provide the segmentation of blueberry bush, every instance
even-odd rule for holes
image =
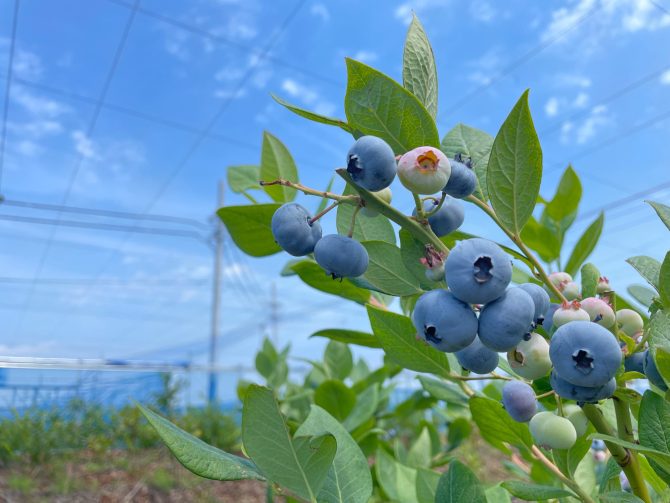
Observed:
[[[143,411],[182,465],[199,475],[216,480],[255,479],[268,482],[268,494],[281,493],[288,501],[350,502],[510,502],[512,497],[529,501],[670,502],[670,252],[662,262],[643,255],[627,259],[650,286],[632,285],[626,292],[638,302],[629,303],[588,259],[599,238],[605,221],[602,213],[589,225],[568,254],[563,244],[578,212],[582,189],[577,173],[568,166],[552,198],[541,197],[542,151],[531,117],[527,90],[518,100],[495,136],[459,123],[440,140],[436,126],[438,81],[433,51],[419,20],[412,20],[404,46],[402,84],[360,62],[347,58],[346,120],[322,116],[275,98],[277,102],[302,117],[349,132],[355,140],[336,174],[346,182],[343,193],[302,185],[292,155],[275,135],[264,133],[260,165],[229,167],[229,186],[252,204],[223,207],[217,212],[238,248],[253,257],[265,257],[284,250],[292,256],[280,274],[297,276],[310,287],[365,306],[372,333],[330,328],[314,334],[331,339],[322,362],[315,362],[303,383],[288,380],[287,347],[280,351],[267,342],[255,360],[266,386],[241,383],[243,456],[233,455],[203,443],[149,410]],[[494,485],[481,482],[473,470],[450,454],[475,426],[486,442],[503,454],[510,476]],[[507,237],[503,244],[461,231],[465,203],[485,212]],[[415,372],[422,389],[390,408],[390,379],[403,369]],[[385,353],[385,365],[371,372],[363,362],[354,363],[347,344],[378,348]],[[415,201],[414,208],[394,208],[389,187],[396,176]],[[320,220],[335,213],[337,234],[323,235]],[[648,202],[669,229],[670,206]],[[295,201],[298,193],[317,198],[314,213]]]

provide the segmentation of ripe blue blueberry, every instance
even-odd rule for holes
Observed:
[[[647,351],[642,352],[638,352],[624,358],[624,368],[627,373],[632,371],[644,374],[644,362],[647,355]]]
[[[550,383],[553,390],[560,396],[565,399],[574,400],[579,403],[593,403],[613,396],[616,389],[616,379],[612,378],[603,385],[599,386],[591,387],[575,385],[562,378],[554,369],[550,376]]]
[[[555,370],[561,378],[577,386],[594,387],[604,386],[614,377],[621,363],[622,355],[618,342],[611,332],[596,323],[577,321],[572,321],[558,328],[552,337],[550,345],[550,358]]]
[[[535,310],[535,306],[531,297],[527,292],[519,288],[510,288],[504,292],[502,296],[484,306],[479,317],[479,337],[484,345],[496,351],[508,351],[516,347],[531,330]]]
[[[547,292],[539,285],[532,283],[525,283],[518,286],[528,293],[531,297],[534,303],[535,307],[534,321],[539,325],[544,324],[545,314],[550,307],[550,298]]]
[[[556,415],[548,411],[544,411],[536,414],[531,420],[529,425],[532,436],[536,444],[548,449],[569,449],[575,444],[577,436],[575,428],[571,421],[566,418]]]
[[[538,379],[548,374],[551,369],[551,362],[549,358],[549,344],[539,333],[532,333],[528,340],[522,340],[516,347],[507,353],[507,359],[514,372],[520,376],[530,380]]]
[[[451,174],[447,183],[443,189],[443,192],[453,197],[461,199],[471,195],[475,190],[477,183],[477,178],[475,173],[471,166],[470,160],[463,160],[461,155],[457,154],[454,159],[449,159],[451,167]]]
[[[664,392],[668,391],[668,386],[658,370],[657,366],[650,351],[647,350],[646,352],[644,363],[644,372],[649,382],[653,384]]]
[[[544,318],[543,327],[549,334],[553,326],[553,317],[555,312],[560,308],[560,304],[552,303],[545,313]]]
[[[502,390],[502,399],[503,405],[508,414],[517,422],[528,422],[537,413],[537,400],[533,388],[524,382],[516,380],[506,382]]]
[[[417,333],[432,346],[441,351],[448,352],[454,352],[465,348],[471,344],[475,338],[477,331],[477,318],[471,307],[454,297],[452,293],[442,289],[436,289],[425,293],[417,300],[412,317]]]
[[[429,225],[434,233],[439,237],[447,235],[460,227],[464,221],[464,210],[461,202],[449,196],[445,196],[446,198],[443,204],[439,210],[428,218]],[[431,199],[427,199],[423,204],[424,212],[429,212],[434,210],[438,203]],[[412,215],[416,217],[416,208]]]
[[[316,245],[314,251],[314,256],[317,263],[334,279],[348,277],[356,277],[362,275],[367,270],[369,258],[366,249],[357,241],[348,237],[335,234],[331,234],[323,237]]]
[[[397,165],[394,153],[390,146],[383,140],[374,136],[361,136],[350,149],[347,156],[347,171],[355,183],[370,191],[379,191],[389,186],[394,179],[397,171]]]
[[[319,222],[310,222],[311,217],[308,211],[301,205],[294,203],[287,203],[278,208],[273,215],[271,222],[271,229],[275,240],[279,245],[283,249],[290,254],[296,256],[303,256],[312,252],[316,244],[321,238],[322,234],[322,230]]]
[[[462,368],[478,374],[486,374],[493,371],[498,366],[499,358],[498,353],[488,348],[482,344],[478,337],[475,337],[474,341],[467,347],[455,353],[455,354]]]
[[[473,238],[461,241],[452,249],[446,260],[445,269],[446,279],[450,289],[457,298],[465,302],[473,304],[483,304],[493,301],[503,294],[511,279],[512,273],[511,261],[505,252],[496,244],[491,241],[480,238]]]

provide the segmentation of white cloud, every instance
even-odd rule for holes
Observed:
[[[475,0],[470,2],[470,13],[473,18],[477,21],[487,23],[493,21],[496,16],[497,12],[493,6],[489,2],[480,0]]]
[[[560,74],[552,78],[553,83],[559,87],[568,87],[589,88],[592,82],[590,78],[581,75],[573,74]]]
[[[580,123],[576,123],[569,121],[563,123],[561,130],[561,142],[568,143],[584,144],[590,140],[605,127],[611,124],[613,119],[609,113],[607,107],[603,105],[599,105],[592,108],[586,118]]]
[[[448,6],[450,2],[443,0],[411,0],[398,5],[393,11],[394,17],[405,24],[409,24],[411,21],[413,12],[419,14],[424,11],[436,8],[443,8]]]
[[[584,92],[580,92],[575,98],[573,102],[573,106],[576,108],[583,108],[587,105],[589,100],[589,96],[588,94]]]
[[[354,54],[352,58],[355,60],[365,63],[371,63],[375,62],[378,58],[378,54],[376,52],[365,50],[360,50]]]
[[[330,19],[330,13],[327,7],[322,3],[316,3],[311,6],[310,11],[311,14],[316,17],[321,18],[324,22],[328,22]]]
[[[71,136],[74,143],[74,147],[76,152],[85,159],[95,159],[99,157],[96,151],[95,147],[93,143],[90,139],[82,130],[77,130],[72,132]]]
[[[331,115],[335,113],[336,109],[335,105],[328,101],[322,98],[318,92],[311,88],[303,85],[292,79],[284,79],[281,85],[282,90],[286,92],[290,96],[300,101],[304,104],[312,107],[316,113],[324,115]]]
[[[546,103],[544,108],[545,112],[548,117],[553,117],[557,115],[559,110],[559,100],[555,97],[551,97]]]
[[[22,86],[17,85],[12,87],[12,100],[22,107],[28,112],[34,116],[54,118],[60,116],[69,111],[69,108],[57,101],[39,96],[28,91]]]
[[[660,80],[661,84],[666,85],[670,85],[670,70],[667,70],[661,75]]]
[[[482,85],[488,84],[491,80],[499,71],[503,63],[500,49],[495,47],[490,49],[479,58],[470,62],[468,65],[473,69],[467,73],[469,80],[477,84]]]

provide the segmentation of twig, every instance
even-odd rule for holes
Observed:
[[[581,498],[584,503],[595,503],[594,501],[576,482],[565,476],[557,466],[547,458],[537,446],[533,445],[531,448],[533,455],[551,471],[567,486],[576,494]]]

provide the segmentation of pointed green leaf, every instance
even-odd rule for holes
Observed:
[[[655,291],[643,285],[634,284],[627,287],[627,292],[638,302],[644,306],[648,308],[653,303],[654,299],[657,295]]]
[[[343,423],[343,425],[348,431],[352,431],[370,419],[375,412],[379,403],[379,388],[377,384],[373,384],[361,392],[356,399],[356,403],[352,410]]]
[[[581,436],[570,449],[555,449],[551,451],[556,464],[564,474],[571,478],[575,473],[581,461],[590,451],[592,443],[586,436]]]
[[[339,119],[326,116],[310,111],[287,102],[281,98],[274,94],[271,94],[272,98],[278,103],[294,113],[315,122],[338,127],[349,133],[353,132],[352,128],[344,121]]]
[[[442,400],[451,405],[457,405],[466,406],[468,403],[468,397],[458,386],[453,383],[446,381],[440,381],[427,376],[419,375],[417,377],[425,391],[438,400]]]
[[[369,260],[369,265],[363,277],[378,290],[393,296],[405,296],[422,293],[418,280],[408,271],[403,262],[401,256],[401,250],[394,245],[381,241],[366,241],[361,243],[368,252]]]
[[[582,290],[581,288],[582,298],[594,297],[597,292],[597,285],[600,277],[600,273],[596,266],[590,262],[582,266],[581,271],[581,282]]]
[[[563,233],[574,221],[582,194],[582,186],[578,176],[570,164],[566,169],[562,176],[554,196],[546,205],[543,214],[555,222]]]
[[[477,425],[481,433],[482,437],[495,447],[508,455],[511,451],[503,444],[511,444],[520,447],[531,447],[533,443],[531,438],[529,429],[527,424],[515,422],[505,411],[501,403],[495,400],[488,398],[474,396],[470,399],[469,404],[473,419]]]
[[[644,201],[648,204],[652,206],[662,221],[669,230],[670,228],[670,207],[666,205],[657,202],[651,201]]]
[[[622,491],[615,491],[609,492],[602,494],[599,498],[600,503],[644,503],[642,500],[633,494]]]
[[[417,470],[416,483],[416,495],[419,503],[435,503],[435,495],[441,474],[432,470],[421,468]]]
[[[435,122],[426,109],[416,97],[386,75],[362,63],[346,58],[348,76],[347,90],[345,98],[345,111],[349,125],[365,134],[377,136],[387,141],[396,154],[402,154],[420,146],[428,146],[439,147],[439,139]]]
[[[261,178],[260,173],[260,167],[256,165],[240,165],[236,166],[229,166],[227,169],[227,178],[228,186],[234,193],[242,193],[250,189],[261,189],[259,182]]]
[[[513,481],[507,481],[500,484],[513,495],[524,500],[531,501],[547,500],[550,499],[568,497],[577,497],[570,491],[556,487],[527,483],[529,482]]]
[[[382,488],[392,501],[400,503],[418,503],[415,487],[416,483],[417,471],[396,461],[393,457],[384,450],[380,448],[377,452],[375,463],[375,471],[379,482]]]
[[[568,274],[575,275],[583,263],[590,255],[593,251],[601,235],[604,223],[604,213],[601,212],[599,216],[594,220],[584,232],[577,242],[572,252],[564,269]]]
[[[342,342],[334,341],[330,341],[326,347],[324,354],[324,365],[328,373],[332,378],[342,380],[348,377],[353,367],[353,359],[352,354],[348,346]]]
[[[368,333],[350,330],[340,329],[325,329],[316,332],[309,337],[323,337],[340,342],[374,348],[381,348],[381,345],[375,336]]]
[[[410,448],[407,455],[406,464],[415,468],[429,468],[431,463],[431,439],[427,428],[423,428],[420,434]]]
[[[261,159],[260,175],[262,180],[268,182],[279,179],[283,179],[298,183],[298,174],[296,166],[292,156],[284,144],[277,138],[270,133],[264,131]],[[282,203],[292,201],[296,195],[296,190],[290,187],[279,185],[263,186],[266,193],[275,201]]]
[[[416,331],[411,320],[407,317],[368,305],[367,310],[373,332],[380,342],[385,352],[389,358],[402,367],[419,372],[427,372],[444,376],[449,373],[449,363],[444,353],[437,350],[416,338]]]
[[[485,494],[486,492],[487,503],[511,503],[510,494],[505,490],[501,484],[497,484],[499,485],[492,486],[486,489]]]
[[[310,286],[318,290],[338,296],[362,304],[368,302],[370,298],[370,294],[367,290],[357,287],[348,279],[338,280],[334,280],[329,276],[325,272],[316,262],[309,260],[305,260],[293,264],[291,268],[297,273],[301,280]]]
[[[643,454],[651,461],[657,464],[664,470],[670,472],[670,454],[659,450],[635,443],[622,440],[617,437],[601,434],[592,434],[589,438],[603,440],[603,441],[619,445],[625,448],[639,452]]]
[[[666,453],[670,453],[670,404],[657,394],[649,390],[644,395],[640,407],[638,423],[639,437],[640,444],[646,447],[652,448]],[[670,471],[659,465],[653,458],[649,458],[650,465],[665,482],[670,484]]]
[[[395,245],[396,241],[396,236],[393,227],[388,219],[381,214],[371,218],[363,216],[359,212],[354,225],[354,232],[352,237],[360,242],[365,241],[384,241]],[[336,224],[338,233],[344,235],[348,234],[351,224],[353,214],[355,209],[353,205],[347,204],[340,204],[337,208]],[[355,195],[357,193],[348,183],[343,191],[343,195]]]
[[[560,248],[559,236],[549,228],[541,224],[531,215],[526,224],[521,232],[521,237],[524,243],[539,254],[543,261],[548,263],[552,262],[558,258],[560,254]]]
[[[143,406],[137,405],[141,411],[157,432],[166,445],[182,465],[190,471],[202,477],[215,480],[240,480],[247,479],[266,480],[252,462],[244,458],[227,453],[207,444],[196,437],[182,430],[167,420]]]
[[[465,465],[459,461],[452,461],[447,472],[442,475],[437,486],[435,501],[442,503],[487,503],[484,489],[474,473]]]
[[[648,283],[658,291],[659,287],[659,279],[661,264],[657,260],[647,256],[635,256],[627,259],[626,262],[630,264]]]
[[[417,16],[414,14],[406,37],[403,56],[403,86],[416,96],[433,118],[437,117],[438,103],[438,84],[437,73],[433,51],[424,29]]]
[[[668,252],[665,257],[659,271],[658,290],[660,295],[660,299],[662,303],[666,308],[670,308],[670,252]]]
[[[647,328],[647,334],[649,345],[652,351],[664,350],[670,353],[670,313],[663,310],[657,310],[651,318],[650,322]]]
[[[356,403],[356,394],[343,383],[335,380],[327,380],[322,383],[316,388],[314,396],[314,403],[328,412],[336,419],[341,422],[347,417],[354,407]]]
[[[242,436],[245,450],[257,466],[274,482],[285,487],[300,497],[311,501],[315,501],[331,467],[337,450],[336,438],[331,435],[323,435],[324,431],[317,432],[311,437],[297,435],[292,439],[277,402],[271,390],[257,385],[250,385],[244,399],[242,422]]]
[[[319,435],[326,432],[334,436],[337,442],[337,451],[332,466],[328,472],[327,477],[317,497],[318,503],[367,503],[372,494],[372,480],[366,457],[358,445],[342,425],[325,411],[316,405],[312,405],[310,413],[304,423],[298,429],[295,435]]]
[[[474,194],[478,198],[483,201],[487,201],[489,198],[486,180],[487,173],[487,169],[494,138],[486,132],[459,123],[443,137],[441,144],[441,149],[448,157],[453,158],[457,155],[470,158],[473,170],[474,170],[478,181],[478,186]]]
[[[243,252],[255,257],[260,257],[279,253],[281,249],[274,239],[271,229],[271,220],[274,213],[280,206],[279,204],[255,204],[257,205],[225,206],[218,210],[217,214],[224,224],[234,242]]]
[[[487,170],[487,185],[492,206],[504,226],[513,233],[518,234],[531,216],[537,200],[542,176],[542,152],[535,128],[532,120],[528,103],[528,91],[526,91],[517,102],[497,134],[493,144]]]

